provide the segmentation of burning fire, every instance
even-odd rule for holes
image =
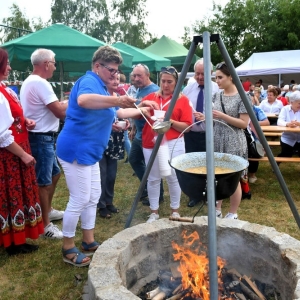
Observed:
[[[173,255],[175,261],[181,261],[178,270],[182,276],[182,288],[190,290],[190,295],[192,298],[196,298],[200,297],[204,300],[210,300],[209,285],[209,260],[206,254],[202,249],[206,250],[206,247],[201,244],[198,233],[196,231],[188,235],[185,230],[182,234],[184,241],[183,246],[179,245],[172,241],[172,247],[178,252]],[[217,258],[218,270],[218,280],[221,285],[221,270],[225,264],[225,260],[219,257]]]

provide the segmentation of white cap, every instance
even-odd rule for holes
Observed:
[[[289,85],[285,85],[283,88],[283,90],[288,91],[289,89]]]

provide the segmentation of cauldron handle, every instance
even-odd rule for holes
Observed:
[[[190,128],[194,125],[205,121],[205,119],[198,121],[193,123],[193,124],[190,125],[181,132],[172,148],[170,160],[168,162],[170,166],[174,169],[174,168],[171,164],[173,156],[173,152],[176,144],[179,138],[181,138],[184,133]],[[215,119],[213,119],[213,122],[218,122],[226,126],[230,129],[235,133],[236,133],[229,125],[222,121]]]

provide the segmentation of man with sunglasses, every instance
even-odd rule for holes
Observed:
[[[32,154],[36,161],[35,169],[39,188],[39,194],[44,225],[44,236],[50,238],[55,238],[62,239],[64,234],[50,221],[62,219],[64,212],[56,210],[52,208],[52,200],[57,183],[60,177],[60,171],[55,152],[55,145],[56,135],[59,128],[59,120],[64,119],[67,106],[67,102],[59,102],[50,84],[47,80],[52,77],[56,68],[55,55],[51,50],[45,49],[36,49],[31,56],[31,62],[33,66],[33,71],[29,77],[25,80],[21,88],[20,97],[25,117],[35,120],[36,124],[35,130],[29,131],[29,138]]]
[[[204,84],[204,62],[202,57],[201,59],[197,60],[194,66],[195,73],[194,77],[196,81],[186,86],[183,90],[183,94],[187,96],[193,106],[193,111],[198,111],[194,113],[194,122],[205,121],[205,113]],[[184,134],[184,137],[186,153],[195,152],[205,152],[206,150],[205,128],[205,124],[202,122],[200,122],[193,125],[190,131]],[[219,91],[218,85],[215,82],[211,81],[212,91],[212,95]],[[189,199],[188,206],[193,207],[200,201],[197,199]],[[213,72],[213,66],[211,63],[210,67]],[[201,102],[201,105],[198,104]]]
[[[129,156],[129,162],[135,173],[141,182],[143,177],[146,167],[142,146],[142,131],[146,121],[143,119],[134,119],[132,129],[129,136],[132,141],[131,148]],[[138,89],[136,96],[137,100],[138,99],[136,103],[139,104],[143,98],[151,93],[158,91],[159,89],[158,85],[157,85],[150,80],[150,73],[149,69],[146,65],[142,64],[138,64],[133,67],[132,75],[135,85]],[[149,206],[150,204],[147,198],[148,193],[146,187],[141,198],[143,204]],[[163,185],[161,182],[160,197],[160,202],[164,201],[163,196]]]

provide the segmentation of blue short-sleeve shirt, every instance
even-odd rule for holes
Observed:
[[[112,124],[116,114],[115,108],[97,109],[88,109],[79,106],[77,100],[80,95],[85,94],[90,94],[109,95],[106,87],[104,83],[94,72],[89,71],[77,81],[71,91],[69,100],[69,104],[66,113],[66,117],[64,126],[57,139],[57,156],[63,160],[71,163],[76,160],[79,164],[92,165],[100,160],[109,140]]]

